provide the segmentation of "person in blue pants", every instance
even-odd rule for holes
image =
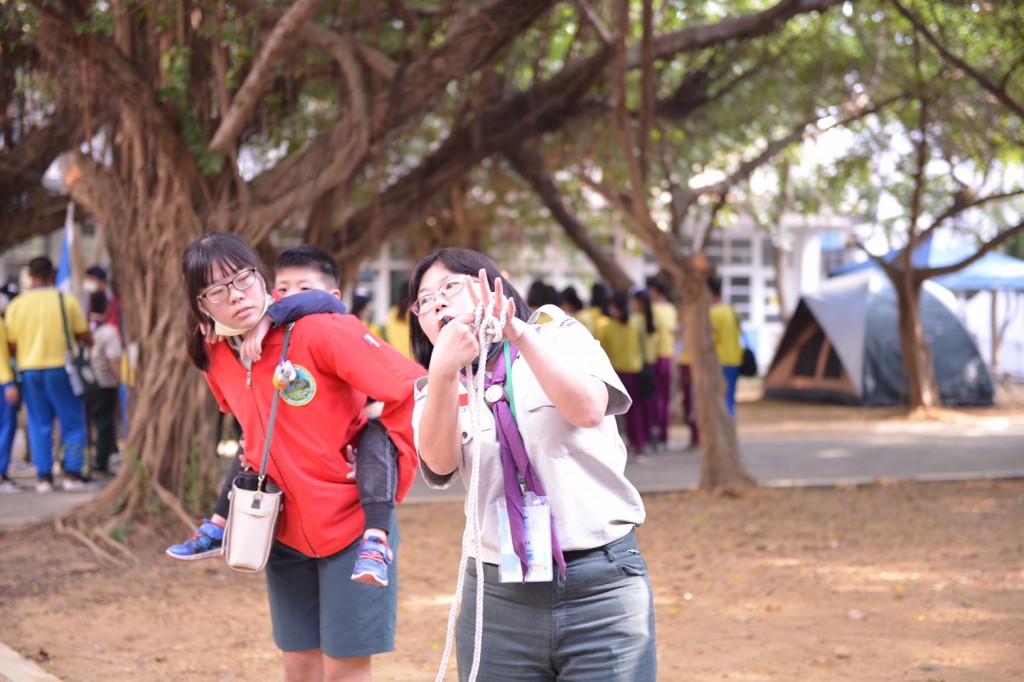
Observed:
[[[75,296],[60,292],[53,286],[54,268],[49,258],[40,255],[29,262],[30,287],[10,302],[5,314],[9,344],[21,377],[21,392],[28,414],[28,440],[37,475],[37,493],[48,493],[53,491],[53,421],[59,419],[64,456],[64,478],[62,486],[65,491],[83,491],[91,489],[83,473],[86,438],[86,426],[83,400],[74,393],[64,365],[70,347],[77,343],[92,344],[91,334],[79,301]]]
[[[21,492],[21,488],[8,478],[7,474],[11,459],[11,455],[16,426],[17,414],[20,403],[19,391],[11,364],[9,354],[5,323],[0,319],[0,391],[3,395],[0,399],[0,494]]]

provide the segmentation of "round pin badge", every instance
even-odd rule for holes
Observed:
[[[504,396],[503,389],[501,385],[496,384],[489,387],[485,390],[484,397],[488,404],[493,404],[501,400]]]

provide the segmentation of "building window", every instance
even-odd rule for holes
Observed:
[[[743,238],[745,239],[733,239],[727,242],[727,257],[726,262],[733,264],[749,265],[753,263],[752,239]]]
[[[775,260],[775,248],[770,238],[765,238],[761,240],[761,264],[765,267],[770,267],[774,266]]]
[[[712,237],[708,242],[705,251],[705,253],[710,263],[717,266],[723,263],[723,247],[722,240],[717,237]]]

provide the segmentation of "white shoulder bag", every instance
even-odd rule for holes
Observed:
[[[281,391],[275,389],[263,450],[259,473],[242,472],[234,480],[229,494],[230,506],[224,534],[224,555],[227,565],[236,571],[254,573],[262,571],[266,564],[275,538],[277,525],[283,502],[283,492],[277,485],[266,480],[266,472],[272,437]],[[289,325],[285,332],[280,361],[285,361],[293,325]]]

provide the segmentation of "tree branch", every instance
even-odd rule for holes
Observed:
[[[379,197],[381,212],[376,218],[383,227],[379,234],[369,229],[376,219],[374,206],[365,207],[352,216],[345,228],[336,232],[333,251],[339,261],[363,258],[372,253],[382,239],[403,229],[416,217],[437,193],[445,191],[483,159],[507,147],[513,147],[534,136],[562,127],[582,95],[601,77],[612,52],[612,48],[606,48],[593,55],[573,62],[552,78],[506,100],[481,106],[475,116],[466,116],[438,148],[413,169],[386,189]],[[348,241],[343,238],[346,233],[354,237]]]
[[[1018,196],[1024,195],[1024,188],[1009,192],[992,194],[980,197],[972,196],[968,193],[960,192],[955,195],[952,205],[932,221],[928,228],[921,232],[920,239],[925,239],[941,226],[945,221],[971,208],[977,208],[988,203]]]
[[[923,22],[913,13],[897,0],[890,0],[899,13],[911,23],[917,32],[921,35],[946,59],[966,74],[992,95],[1001,103],[1020,118],[1024,120],[1024,105],[1016,101],[1001,87],[992,82],[988,77],[955,55],[939,41]]]
[[[774,6],[761,12],[729,18],[713,23],[696,24],[662,36],[654,40],[653,59],[666,59],[680,53],[695,51],[732,40],[753,38],[773,32],[790,19],[798,15],[814,11],[823,12],[836,5],[842,4],[845,0],[782,0]],[[628,68],[636,68],[643,59],[639,47],[631,50],[627,59]]]
[[[230,109],[222,114],[221,122],[209,144],[209,150],[226,154],[236,146],[236,142],[246,122],[259,101],[269,88],[273,79],[273,71],[279,58],[288,46],[288,40],[307,20],[320,4],[320,0],[296,0],[281,17],[272,30],[241,87],[234,97]]]
[[[545,160],[538,150],[531,145],[524,145],[505,148],[504,154],[516,171],[534,190],[574,244],[589,257],[596,267],[602,278],[606,280],[616,289],[628,290],[633,284],[629,277],[613,259],[608,257],[587,229],[568,208],[550,173]]]
[[[33,4],[40,15],[39,39],[51,42],[58,50],[71,49],[82,59],[90,58],[96,73],[124,109],[128,110],[138,118],[140,126],[154,139],[154,143],[181,173],[183,182],[193,187],[200,187],[201,175],[189,150],[178,131],[178,121],[163,107],[149,82],[140,76],[135,67],[111,40],[93,33],[87,49],[76,32],[76,26],[86,18],[58,12],[53,3],[42,0],[34,0]],[[76,11],[73,6],[68,12]]]
[[[67,196],[54,195],[45,190],[41,185],[24,190],[20,194],[12,196],[5,190],[4,202],[0,202],[0,224],[4,225],[0,233],[0,252],[5,251],[32,237],[49,233],[60,227],[67,208],[68,200]]]
[[[830,125],[807,132],[805,128],[821,118],[816,116],[794,128],[789,134],[772,142],[757,156],[744,162],[731,174],[720,182],[686,190],[683,194],[684,204],[687,209],[702,195],[724,196],[735,186],[749,177],[755,170],[792,144],[803,139],[813,139],[832,129],[843,126],[877,112],[900,98],[894,97],[873,106],[858,108],[850,115],[836,120]]]
[[[80,130],[81,114],[79,110],[60,101],[43,126],[31,130],[25,138],[16,143],[12,140],[4,140],[3,148],[0,154],[0,186],[5,194],[10,183],[28,184],[39,184],[43,175],[57,156],[71,146],[76,135]]]
[[[277,220],[296,210],[307,207],[330,186],[342,183],[365,162],[372,142],[383,140],[406,124],[417,112],[452,80],[473,72],[489,62],[508,42],[531,25],[536,17],[550,4],[550,0],[493,0],[489,4],[465,8],[443,43],[396,74],[389,90],[374,97],[368,105],[368,116],[372,129],[364,135],[361,118],[350,113],[329,130],[317,136],[298,152],[262,174],[251,182],[255,204],[266,204],[256,210],[261,226]]]
[[[927,268],[914,268],[914,278],[920,280],[928,279],[956,272],[978,260],[991,251],[1019,234],[1024,234],[1024,221],[1014,226],[1005,230],[986,243],[973,255],[964,259],[957,263],[946,266]]]

